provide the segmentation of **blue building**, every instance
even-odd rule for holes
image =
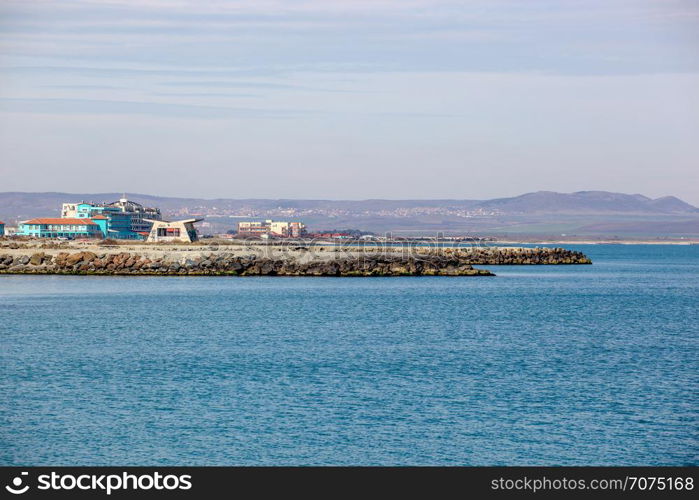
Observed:
[[[148,208],[122,197],[118,202],[97,204],[84,202],[76,203],[64,203],[62,207],[62,218],[88,218],[93,220],[99,227],[104,238],[127,239],[146,239],[153,223],[147,220],[161,220],[161,212],[156,208]]]
[[[101,238],[102,234],[99,225],[94,222],[90,219],[82,218],[38,218],[19,223],[17,235],[34,237],[39,238],[65,238],[69,239],[86,238]]]
[[[90,219],[96,224],[97,224],[101,233],[103,238],[107,238],[109,230],[109,218],[104,216],[96,216]]]
[[[0,221],[0,236],[4,236],[5,232],[4,227],[5,226],[4,222]]]

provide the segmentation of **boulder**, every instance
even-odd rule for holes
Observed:
[[[44,259],[45,254],[42,252],[38,253],[34,253],[31,257],[29,263],[34,266],[38,266],[42,264]]]
[[[82,252],[78,252],[80,253],[76,253],[68,255],[69,256],[65,258],[65,263],[67,266],[71,266],[71,267],[77,264],[81,261],[83,257]]]

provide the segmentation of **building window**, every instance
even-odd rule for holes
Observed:
[[[178,228],[158,228],[157,231],[157,236],[162,237],[179,237],[180,235],[180,229]]]

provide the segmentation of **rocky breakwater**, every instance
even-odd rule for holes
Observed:
[[[184,252],[171,252],[159,257],[133,252],[111,252],[74,251],[51,253],[43,252],[29,253],[0,254],[0,274],[61,274],[84,275],[177,275],[300,276],[488,276],[493,274],[486,270],[475,269],[456,255],[435,254],[408,256],[391,254],[359,255],[345,255],[332,258],[320,258],[266,257],[258,254],[238,255],[227,252],[213,252],[197,255]]]
[[[592,264],[591,259],[581,252],[558,248],[539,247],[535,248],[513,247],[473,247],[471,248],[448,248],[443,250],[444,255],[454,257],[464,264],[475,265],[567,265]]]

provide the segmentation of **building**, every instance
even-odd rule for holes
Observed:
[[[130,228],[133,233],[149,232],[152,225],[151,221],[162,220],[161,212],[158,208],[150,207],[145,207],[135,202],[128,200],[125,196],[118,201],[107,204],[106,207],[119,210],[121,212],[130,215]]]
[[[304,224],[300,222],[292,222],[267,220],[265,221],[242,221],[238,223],[238,234],[245,236],[262,236],[293,237],[295,238],[303,236],[306,228]]]
[[[265,221],[269,223],[269,232],[271,236],[290,237],[300,237],[305,231],[305,225],[300,222],[289,222]]]
[[[85,202],[75,203],[63,203],[61,213],[62,218],[90,218],[97,222],[105,238],[124,239],[143,239],[149,234],[152,224],[149,220],[161,220],[161,212],[158,208],[145,207],[124,197],[115,202],[98,204]]]
[[[90,219],[80,218],[37,218],[31,220],[20,222],[16,235],[40,238],[65,238],[69,239],[84,238],[102,238],[102,233],[99,225]]]
[[[4,236],[5,234],[5,226],[4,222],[0,221],[0,236]]]
[[[252,222],[246,221],[244,222],[238,222],[238,234],[241,235],[259,236],[268,233],[268,228],[264,222]]]
[[[173,241],[188,242],[197,241],[198,237],[194,227],[194,223],[202,221],[204,219],[196,219],[192,218],[178,221],[165,221],[159,220],[147,221],[153,223],[147,239],[148,242],[169,242]]]

